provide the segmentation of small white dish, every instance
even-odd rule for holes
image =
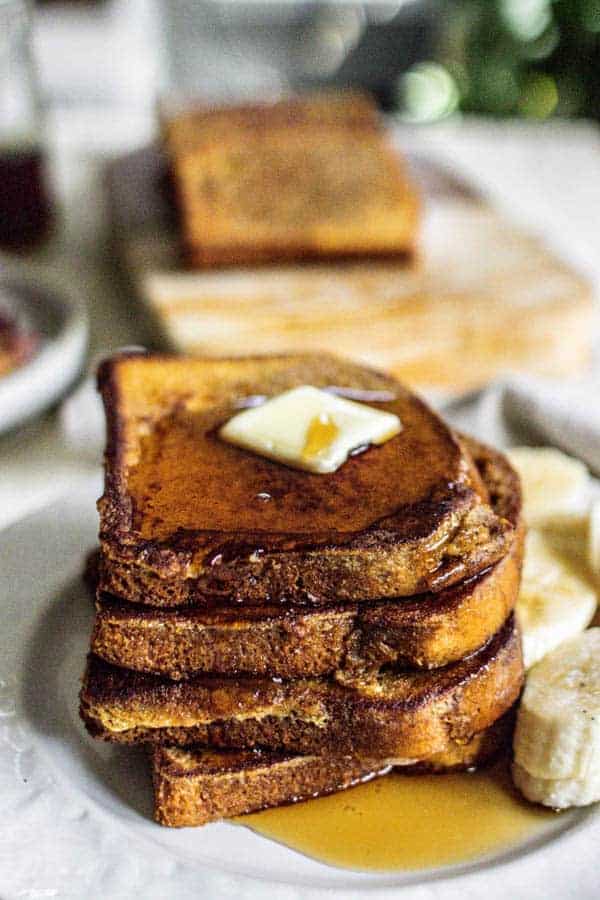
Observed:
[[[88,320],[85,308],[81,301],[65,292],[63,286],[56,286],[43,278],[6,273],[0,270],[0,305],[39,336],[39,345],[31,359],[0,378],[0,433],[10,430],[34,417],[59,400],[80,373],[85,360],[88,338]]]

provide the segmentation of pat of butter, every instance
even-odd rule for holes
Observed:
[[[256,407],[242,411],[229,420],[219,431],[219,437],[228,442],[294,468],[321,474],[334,472],[345,462],[352,451],[370,444],[381,445],[400,432],[402,424],[397,416],[310,386],[301,386],[287,391]]]

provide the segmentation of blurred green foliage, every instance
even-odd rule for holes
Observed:
[[[439,45],[434,60],[416,65],[403,75],[400,84],[400,104],[404,117],[413,121],[431,121],[461,111],[496,116],[519,116],[536,119],[583,116],[600,119],[600,0],[452,0],[444,4]]]

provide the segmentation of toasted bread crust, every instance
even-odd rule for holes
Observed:
[[[115,665],[178,679],[199,672],[255,674],[289,678],[329,674],[337,670],[356,672],[390,663],[427,668],[438,668],[474,652],[497,631],[513,609],[518,592],[523,544],[519,485],[515,474],[502,455],[464,438],[482,475],[496,513],[507,519],[516,531],[510,551],[499,563],[476,578],[435,594],[373,604],[349,605],[306,612],[281,607],[208,611],[200,609],[172,610],[148,609],[105,597],[99,597],[91,645],[92,652]]]
[[[169,748],[156,747],[153,751],[151,760],[154,795],[154,817],[160,824],[172,827],[195,826],[218,820],[285,804],[298,802],[349,788],[390,771],[391,766],[383,764],[376,768],[350,757],[316,756],[288,756],[250,751],[246,756],[250,758],[236,771],[227,760],[227,752],[213,755],[224,757],[225,772],[183,774],[178,771]]]
[[[337,668],[344,655],[346,642],[352,629],[356,610],[343,608],[306,613],[278,609],[212,612],[168,610],[137,606],[101,597],[97,602],[97,610],[91,642],[91,651],[106,661],[136,671],[160,674],[176,680],[201,672],[225,674],[253,674],[289,678],[328,674]]]
[[[420,208],[416,194],[407,193],[405,209],[402,214],[405,237],[398,247],[400,231],[395,232],[393,246],[385,245],[380,248],[357,238],[352,244],[332,250],[321,244],[299,246],[291,243],[287,245],[280,242],[263,242],[260,247],[247,248],[242,244],[201,248],[186,240],[183,249],[183,261],[189,268],[204,269],[274,263],[329,263],[338,262],[395,261],[397,265],[402,260],[407,266],[414,260],[416,252],[416,225]]]
[[[151,749],[151,763],[154,791],[154,813],[157,823],[172,827],[197,826],[226,817],[236,816],[284,804],[294,803],[341,790],[389,773],[393,762],[334,756],[292,756],[261,751],[220,751],[156,746]],[[513,718],[509,713],[464,744],[453,743],[446,751],[412,766],[403,766],[398,770],[406,773],[419,772],[445,772],[465,769],[486,764],[509,744]]]
[[[375,535],[358,538],[342,547],[323,546],[317,551],[271,551],[260,555],[255,552],[256,543],[222,544],[223,553],[211,554],[226,559],[213,567],[201,563],[200,573],[184,577],[168,574],[171,568],[179,569],[177,557],[191,556],[193,551],[146,545],[130,560],[113,556],[113,546],[103,537],[103,563],[100,576],[101,590],[136,603],[169,607],[188,606],[243,605],[260,607],[280,602],[291,606],[316,607],[347,601],[363,602],[379,599],[409,596],[430,591],[435,592],[473,577],[504,557],[513,539],[513,530],[505,520],[498,519],[484,503],[465,510],[474,498],[468,488],[461,499],[463,509],[456,509],[450,514],[435,504],[412,511],[413,516],[426,526],[426,534],[411,540],[391,541],[388,533],[379,543]],[[196,573],[197,567],[194,562],[189,568]]]
[[[108,417],[105,494],[99,503],[104,563],[100,585],[104,591],[140,603],[162,606],[225,604],[267,605],[283,601],[299,605],[325,605],[345,600],[362,601],[438,590],[473,576],[502,558],[509,548],[514,529],[507,520],[496,515],[482,499],[470,459],[441,420],[391,378],[329,357],[277,357],[224,361],[180,360],[139,356],[109,360],[100,368],[99,381]],[[217,442],[207,448],[230,466],[228,486],[234,488],[236,466],[245,467],[238,481],[245,488],[258,471],[266,484],[271,478],[285,485],[285,497],[304,497],[304,509],[298,500],[295,510],[303,529],[314,520],[314,531],[203,530],[191,527],[202,496],[199,485],[203,457],[197,457],[199,442],[207,432],[195,422],[198,438],[185,437],[190,427],[187,410],[201,405],[206,416],[206,404],[234,409],[239,397],[274,393],[299,383],[344,385],[344,389],[396,397],[384,408],[401,409],[406,425],[399,442],[389,441],[384,453],[369,451],[358,463],[350,461],[325,483],[320,476],[304,476],[300,484],[297,473]],[[159,421],[166,420],[171,434],[177,415],[183,416],[181,442],[193,461],[181,477],[197,479],[184,487],[169,487],[172,503],[153,490],[155,471],[161,472]],[[391,461],[403,474],[410,501],[405,503],[384,478]],[[140,472],[144,436],[156,434],[156,455],[147,462],[148,476],[145,481]],[[346,496],[347,509],[333,514],[326,529],[319,525],[329,500]],[[342,521],[352,508],[363,524],[353,531],[331,526],[332,521]],[[174,506],[186,507],[189,523],[170,528],[164,516],[175,520]],[[379,485],[379,513],[369,509],[374,486]],[[206,476],[203,490],[216,490],[214,478]],[[366,475],[370,487],[361,504],[361,485]],[[169,450],[181,464],[181,446]],[[246,504],[244,514],[256,518],[256,511]]]
[[[148,742],[187,745],[198,743],[215,747],[284,749],[300,753],[338,753],[417,760],[445,750],[451,741],[465,741],[489,726],[512,705],[520,692],[523,674],[520,640],[513,615],[487,645],[467,659],[434,672],[383,673],[342,686],[334,682],[318,680],[279,681],[254,679],[194,678],[178,683],[115,668],[91,656],[81,694],[81,714],[91,734],[104,739],[124,743]]]

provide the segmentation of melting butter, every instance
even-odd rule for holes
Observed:
[[[307,431],[305,443],[302,452],[303,460],[309,460],[327,450],[339,434],[339,428],[331,419],[328,415],[324,414],[312,418]]]
[[[220,439],[291,467],[319,474],[334,473],[357,448],[385,443],[401,431],[402,425],[397,416],[384,410],[346,399],[306,384],[284,392],[258,406],[243,410],[231,418],[219,431]]]

